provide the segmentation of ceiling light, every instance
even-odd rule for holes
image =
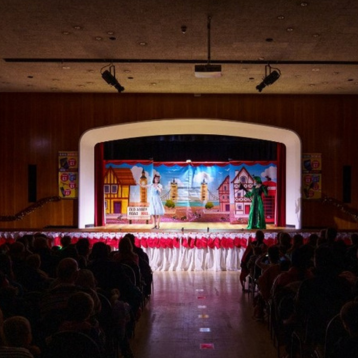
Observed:
[[[279,15],[277,18],[277,19],[282,20],[285,18],[283,15]]]
[[[96,39],[94,40],[101,41],[104,39],[102,37],[98,36],[94,38]]]
[[[145,42],[140,42],[139,45],[141,46],[145,46],[148,44]]]
[[[110,35],[114,35],[114,31],[108,31],[107,34]]]
[[[120,94],[123,90],[124,91],[125,88],[121,86],[115,76],[115,66],[112,64],[104,66],[101,70],[101,72],[102,77],[107,83],[115,88]],[[108,67],[108,70],[106,70],[102,71],[102,70],[107,67]]]
[[[289,32],[293,32],[294,29],[291,27],[290,27],[286,29],[288,33]]]
[[[62,34],[64,35],[68,35],[71,33],[68,31],[62,31]]]
[[[72,27],[76,30],[80,30],[83,28],[81,26],[77,25]]]
[[[271,66],[269,64],[265,66],[265,76],[263,80],[256,88],[259,92],[263,92],[262,91],[265,87],[270,85],[277,81],[281,74],[280,70],[277,68],[271,68]],[[274,71],[271,70],[273,69]]]

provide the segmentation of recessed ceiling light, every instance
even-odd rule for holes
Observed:
[[[129,73],[131,71],[127,69],[124,69],[123,72],[125,73]]]
[[[77,25],[72,27],[76,30],[80,30],[83,28],[81,26]]]
[[[286,29],[288,33],[289,32],[293,32],[295,30],[291,27],[290,27]]]
[[[312,35],[315,39],[316,38],[320,37],[320,34],[316,33]]]
[[[110,35],[114,35],[115,32],[113,31],[107,31],[107,34]]]
[[[156,86],[158,84],[156,82],[152,82],[151,85],[152,86]]]
[[[98,36],[97,37],[96,35],[95,40],[100,41],[104,40],[103,39],[102,37]]]
[[[139,45],[141,46],[145,46],[148,44],[145,42],[140,42]]]
[[[302,2],[301,1],[300,6],[304,7],[308,6],[308,3],[306,2]]]
[[[321,70],[318,68],[312,68],[312,71],[314,72],[318,72]]]
[[[70,66],[62,66],[62,69],[67,70],[71,69],[70,68]]]
[[[285,18],[283,15],[279,15],[277,18],[277,19],[282,20]]]
[[[68,31],[67,31],[62,31],[63,36],[64,35],[68,35],[72,33]]]

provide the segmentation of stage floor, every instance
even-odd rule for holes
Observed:
[[[133,232],[131,231],[140,232],[164,232],[173,231],[177,232],[179,231],[202,232],[224,232],[257,231],[257,229],[250,230],[246,229],[246,224],[242,225],[236,224],[231,224],[226,222],[222,223],[209,222],[181,223],[168,222],[164,222],[160,224],[160,229],[153,229],[153,224],[138,224],[134,223],[130,224],[111,224],[101,227],[93,228],[97,231],[124,231]],[[272,230],[275,231],[292,230],[292,228],[283,227],[279,227],[272,225],[267,225],[266,229],[262,231]]]

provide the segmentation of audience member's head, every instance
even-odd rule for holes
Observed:
[[[96,242],[93,246],[91,251],[90,258],[92,260],[96,260],[106,258],[110,257],[109,256],[109,252],[108,245],[103,242]]]
[[[317,247],[317,245],[319,237],[317,234],[313,233],[309,235],[308,242],[309,245],[315,248]]]
[[[264,239],[264,235],[263,231],[259,230],[257,230],[255,234],[256,241],[260,244],[263,243]]]
[[[68,283],[73,283],[76,281],[78,273],[79,267],[78,269],[78,264],[76,260],[72,258],[63,258],[59,263],[57,267],[57,278],[62,281]]]
[[[133,247],[131,242],[129,238],[125,236],[119,241],[118,245],[118,249],[120,253],[133,253]]]
[[[358,336],[358,302],[352,301],[349,302],[343,305],[340,312],[340,316],[344,326],[348,333],[352,336]]]
[[[4,321],[3,328],[4,339],[7,346],[14,347],[27,347],[31,344],[32,338],[31,327],[29,321],[25,317],[19,316],[13,316],[8,318]]]
[[[96,290],[97,283],[95,278],[93,272],[87,269],[82,269],[78,271],[76,282],[75,280],[76,285],[86,288],[90,288],[91,289]]]
[[[293,241],[293,247],[297,248],[302,246],[304,241],[303,238],[304,237],[300,234],[295,234],[293,237],[292,243]]]
[[[326,229],[326,238],[328,243],[331,244],[334,242],[337,236],[337,230],[335,228],[331,227],[330,227]]]
[[[71,240],[71,236],[67,235],[64,235],[61,239],[60,241],[61,243],[62,248],[68,247],[71,243],[72,239]]]
[[[78,292],[72,295],[71,295],[68,301],[67,306],[67,319],[70,321],[75,321],[80,322],[85,320],[89,318],[92,314],[94,307],[94,302],[91,296],[84,292]]]
[[[82,256],[86,256],[89,254],[90,250],[90,240],[87,238],[80,238],[76,243],[75,245],[77,250],[78,254]]]
[[[350,236],[352,244],[352,245],[357,246],[358,246],[358,234],[354,233],[353,232]]]
[[[287,251],[291,246],[291,241],[292,241],[291,237],[288,233],[284,232],[282,234],[281,232],[280,239],[279,237],[280,241],[279,244],[281,252],[282,252],[284,255]]]
[[[41,258],[39,254],[30,254],[26,259],[26,261],[27,265],[37,270],[40,269],[41,263]]]

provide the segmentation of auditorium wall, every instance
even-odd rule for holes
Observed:
[[[343,230],[357,230],[356,214],[358,210],[358,186],[353,184],[357,183],[358,171],[358,142],[357,138],[358,108],[358,96],[308,95],[227,95],[223,94],[195,96],[191,94],[110,94],[0,93],[0,134],[1,171],[0,190],[0,228],[16,229],[27,228],[35,229],[50,226],[76,227],[78,223],[78,201],[71,199],[50,202],[15,221],[7,221],[5,217],[12,217],[33,204],[29,195],[29,174],[36,176],[35,196],[37,200],[58,195],[58,151],[77,151],[80,138],[85,131],[93,128],[122,123],[129,123],[164,119],[191,119],[204,118],[221,119],[275,126],[295,131],[301,139],[303,153],[322,153],[322,194],[333,199],[325,202],[318,200],[302,200],[302,228],[317,228],[333,226]],[[349,204],[342,202],[350,198]]]

